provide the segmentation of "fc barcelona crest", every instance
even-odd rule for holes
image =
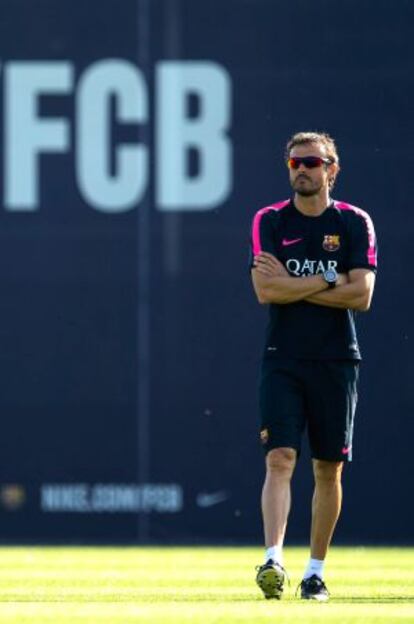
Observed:
[[[324,238],[322,245],[323,249],[327,251],[332,252],[337,251],[340,247],[340,236],[338,235],[325,235]]]

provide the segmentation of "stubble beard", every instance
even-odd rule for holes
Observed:
[[[307,190],[303,189],[294,189],[296,193],[300,196],[305,197],[310,197],[318,194],[320,190],[320,188],[318,189],[311,189]]]
[[[299,196],[306,197],[310,197],[316,195],[320,192],[322,188],[321,184],[317,186],[312,186],[309,188],[303,187],[299,184],[300,180],[295,180],[292,184],[292,188]],[[304,178],[308,181],[310,182],[312,181],[308,179],[310,178]]]

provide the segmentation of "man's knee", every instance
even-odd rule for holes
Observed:
[[[295,466],[297,453],[295,449],[284,447],[283,447],[270,450],[266,457],[266,464],[267,472],[273,474],[286,477],[291,477]]]
[[[333,484],[340,482],[343,466],[343,462],[333,462],[321,460],[313,460],[313,467],[314,475],[316,483]]]

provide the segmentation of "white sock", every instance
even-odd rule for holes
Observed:
[[[322,580],[323,578],[324,564],[324,560],[321,560],[310,558],[306,569],[303,578],[306,579],[310,578],[311,576],[315,574]]]
[[[270,559],[282,566],[283,566],[283,557],[282,550],[283,546],[274,545],[266,549],[265,556],[265,563]]]

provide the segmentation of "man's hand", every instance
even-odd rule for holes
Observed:
[[[284,266],[276,257],[271,254],[267,252],[262,252],[254,257],[254,268],[262,275],[267,277],[286,276],[290,276],[287,270]]]

